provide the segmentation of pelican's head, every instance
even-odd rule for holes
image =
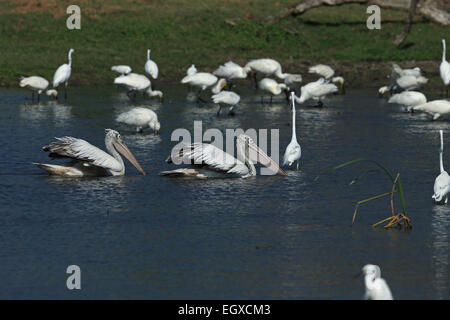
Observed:
[[[381,271],[379,266],[371,264],[366,264],[362,269],[362,273],[366,276],[374,276],[372,277],[377,278],[381,277]]]
[[[50,96],[56,99],[58,95],[58,94],[57,90],[53,89],[50,89],[46,91],[46,95],[49,96]]]
[[[118,152],[128,159],[136,168],[137,169],[144,175],[146,174],[145,172],[139,163],[131,152],[121,139],[121,137],[118,131],[111,129],[105,129],[105,145],[110,145],[111,146]]]

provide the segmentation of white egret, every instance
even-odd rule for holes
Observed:
[[[38,96],[37,100],[39,103],[41,93],[45,91],[46,95],[50,96],[57,97],[57,91],[53,89],[51,90],[45,90],[49,87],[49,83],[45,78],[38,76],[31,76],[29,77],[21,77],[20,83],[20,87],[25,87],[31,90],[32,90],[32,102],[34,99],[34,92],[36,91]]]
[[[156,63],[152,60],[150,59],[150,55],[151,51],[149,48],[147,51],[147,61],[145,65],[145,72],[150,75],[153,79],[157,79],[158,77],[158,67]]]
[[[444,170],[443,163],[443,130],[439,130],[440,136],[440,148],[439,152],[440,164],[440,174],[436,177],[434,185],[434,193],[432,197],[436,203],[441,203],[443,198],[446,205],[448,201],[448,194],[450,191],[450,177],[448,173]]]
[[[68,63],[66,64],[61,65],[56,71],[53,78],[53,87],[55,88],[64,83],[65,87],[65,99],[67,99],[67,88],[69,79],[71,75],[72,53],[73,55],[74,49],[70,48],[68,55]]]
[[[330,66],[322,64],[317,64],[319,65],[315,65],[309,68],[308,73],[313,73],[318,75],[322,77],[327,80],[331,80],[335,72]]]
[[[404,90],[408,91],[412,90],[417,89],[424,85],[428,82],[428,79],[422,76],[417,77],[410,75],[406,75],[400,77],[396,79],[396,84],[401,88]]]
[[[132,72],[132,68],[126,65],[116,65],[111,67],[111,71],[114,71],[122,75],[126,75]]]
[[[176,147],[173,149],[171,154],[166,161],[169,163],[191,163],[193,167],[161,172],[161,175],[166,175],[187,176],[200,178],[217,177],[237,177],[246,178],[252,176],[256,176],[256,170],[252,160],[257,161],[266,166],[275,173],[279,173],[286,176],[287,174],[279,167],[277,163],[258,147],[250,137],[244,134],[240,134],[236,140],[238,159],[211,144],[197,143]]]
[[[272,99],[274,95],[279,95],[282,91],[283,90],[287,90],[287,88],[286,84],[282,83],[277,83],[274,79],[265,78],[258,82],[258,87],[261,91],[270,93],[270,103],[272,103]],[[264,103],[263,98],[263,94],[261,97],[261,101],[262,105]]]
[[[367,300],[393,300],[393,296],[387,283],[381,276],[381,271],[379,266],[370,264],[366,264],[362,269],[363,274],[364,274],[365,294],[364,298]]]
[[[296,161],[297,161],[297,165],[296,167],[298,171],[299,169],[299,162],[301,155],[301,148],[297,140],[296,135],[296,119],[295,98],[294,100],[295,95],[294,92],[291,92],[291,99],[293,116],[292,117],[292,137],[290,142],[285,151],[283,161],[283,165],[286,166],[286,165],[290,166]]]
[[[418,105],[423,104],[427,102],[426,96],[423,93],[415,91],[406,91],[396,94],[394,94],[388,101],[388,103],[395,103],[401,105],[405,107],[407,111],[412,111],[412,108]]]
[[[227,85],[226,80],[222,78],[220,79],[214,75],[210,73],[202,72],[197,72],[197,73],[190,75],[184,77],[181,81],[181,83],[190,85],[191,86],[198,87],[199,89],[197,96],[197,102],[202,101],[201,97],[201,93],[208,88],[211,87],[213,88],[211,90],[214,95],[218,93]]]
[[[448,97],[448,89],[450,82],[450,64],[446,59],[446,44],[445,39],[442,39],[443,52],[442,55],[442,61],[440,65],[440,75],[443,82],[444,86],[446,89],[446,97]]]
[[[131,98],[130,94],[133,92],[141,92],[148,95],[150,97],[158,97],[161,101],[163,97],[163,92],[156,90],[152,90],[151,82],[146,76],[134,73],[131,73],[127,75],[122,75],[114,79],[114,84],[120,85],[124,87],[128,90],[127,95]]]
[[[300,104],[310,99],[318,100],[318,105],[322,108],[323,104],[322,100],[328,95],[338,91],[337,85],[331,83],[327,83],[324,79],[325,78],[321,78],[314,82],[309,83],[301,87],[301,97],[294,96],[295,101]]]
[[[230,106],[228,115],[234,115],[234,107],[238,104],[240,100],[240,96],[236,93],[231,91],[222,91],[212,96],[212,99],[214,103],[219,105],[219,109],[217,113],[218,117],[220,115],[221,107],[222,109],[222,104],[228,105]]]
[[[156,135],[160,129],[160,123],[158,120],[157,114],[153,111],[147,108],[141,107],[135,107],[129,111],[119,114],[116,119],[117,122],[126,124],[127,125],[136,127],[136,132],[142,132],[144,128],[149,128],[153,130]]]
[[[438,119],[441,115],[450,113],[450,101],[444,100],[435,100],[413,107],[412,110],[415,111],[422,111],[431,115],[432,116],[432,120],[434,120]]]
[[[57,175],[69,177],[98,176],[105,176],[109,175],[116,176],[120,176],[125,174],[125,166],[120,154],[124,156],[145,176],[145,172],[129,149],[122,141],[120,135],[117,131],[110,129],[105,129],[105,143],[108,153],[92,145],[84,140],[66,136],[67,137],[58,138],[53,142],[43,147],[43,151],[50,152],[49,157],[56,158],[67,158],[72,160],[62,165],[34,163],[40,168],[46,171],[51,175]]]

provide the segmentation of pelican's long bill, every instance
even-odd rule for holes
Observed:
[[[144,175],[146,175],[145,171],[143,169],[134,156],[125,144],[121,141],[113,141],[113,145],[118,152],[128,159],[128,161],[132,164]]]
[[[279,167],[279,165],[272,159],[254,143],[248,143],[249,147],[257,153],[259,157],[257,161],[275,172],[277,172],[281,174],[282,175],[287,176],[287,173]],[[265,159],[265,163],[260,160],[262,159],[260,158]]]

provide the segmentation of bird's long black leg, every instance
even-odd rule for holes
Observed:
[[[39,104],[40,100],[40,95],[38,92],[37,97],[37,101]]]
[[[67,100],[67,87],[68,83],[66,81],[65,86],[65,91],[64,89],[65,93],[65,100]]]
[[[219,102],[219,109],[217,113],[217,116],[220,116],[220,114],[222,106]]]
[[[262,95],[261,98],[261,104],[264,104],[263,97]]]
[[[32,103],[34,100],[34,91],[32,91]]]
[[[201,88],[198,92],[197,97],[197,103],[203,102],[203,103],[207,102],[201,98],[201,95],[203,90]]]
[[[255,88],[256,90],[258,88],[257,83],[257,79],[256,72],[254,72],[253,75],[254,82]]]
[[[270,104],[272,104],[273,95],[271,95],[270,98]]]

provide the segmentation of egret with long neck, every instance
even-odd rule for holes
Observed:
[[[443,198],[446,205],[448,201],[448,194],[450,191],[450,177],[444,169],[443,162],[443,131],[441,130],[439,131],[440,137],[440,147],[439,151],[440,169],[440,174],[436,177],[434,185],[434,193],[432,197],[436,203],[441,203]]]
[[[292,114],[293,112],[292,119],[292,136],[291,141],[287,147],[285,152],[283,161],[283,165],[287,165],[291,166],[295,161],[297,161],[297,165],[296,167],[298,171],[299,167],[299,160],[301,156],[301,148],[297,140],[296,135],[296,120],[295,97],[295,93],[291,91]]]
[[[442,55],[442,61],[440,65],[440,75],[444,85],[444,89],[446,92],[446,97],[448,97],[448,92],[450,81],[450,64],[446,59],[446,43],[445,39],[442,39],[443,52]]]

